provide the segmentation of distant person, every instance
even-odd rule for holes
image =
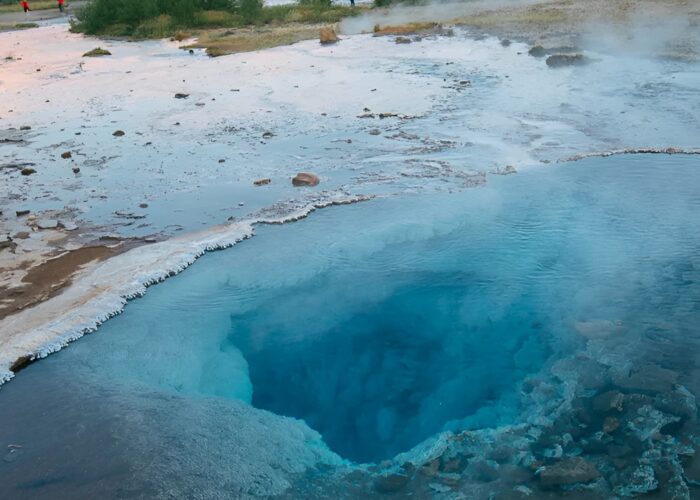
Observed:
[[[25,15],[25,17],[28,17],[29,13],[31,10],[27,0],[21,0],[21,2],[20,3],[24,11]]]
[[[355,0],[350,0],[351,7],[355,7]]]
[[[58,7],[60,12],[63,13],[64,11],[64,1],[66,0],[58,0]]]

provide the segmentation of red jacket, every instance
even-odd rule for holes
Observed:
[[[27,1],[25,0],[23,0],[20,2],[22,7],[25,8],[29,8],[29,5]]]
[[[65,0],[58,0],[58,4],[61,5],[63,5]]]

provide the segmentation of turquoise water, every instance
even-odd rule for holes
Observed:
[[[257,227],[256,236],[230,250],[208,254],[187,271],[155,287],[98,330],[55,355],[30,366],[0,392],[1,439],[10,440],[32,436],[50,421],[55,449],[43,458],[48,461],[60,446],[62,429],[77,425],[75,407],[94,408],[90,421],[117,420],[103,442],[98,431],[85,446],[95,450],[94,461],[109,453],[112,460],[126,450],[125,437],[137,427],[154,449],[127,453],[123,460],[150,489],[171,471],[156,452],[166,432],[171,454],[193,458],[177,470],[182,485],[215,488],[220,483],[202,484],[199,456],[230,438],[210,429],[234,426],[241,403],[305,421],[342,458],[356,462],[378,461],[402,453],[438,432],[517,423],[523,409],[519,404],[520,382],[548,369],[555,360],[585,347],[588,338],[604,335],[605,325],[637,334],[632,355],[646,355],[644,336],[666,324],[665,336],[684,335],[700,323],[700,157],[656,155],[594,158],[567,165],[533,168],[507,177],[491,176],[487,186],[452,194],[393,197],[319,211],[297,224]],[[31,476],[29,451],[26,461],[0,466],[4,487]],[[62,394],[51,406],[52,417],[22,410],[34,394]],[[222,481],[237,482],[235,468],[222,467],[214,473]],[[664,362],[687,366],[694,354],[678,353]],[[206,423],[183,415],[184,407],[188,415],[206,413]],[[274,437],[276,450],[286,448],[285,438]],[[266,432],[257,428],[257,441],[265,442]]]

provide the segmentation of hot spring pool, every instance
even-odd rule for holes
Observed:
[[[492,176],[487,186],[458,193],[391,197],[318,212],[298,223],[257,227],[256,236],[230,250],[205,255],[190,269],[129,304],[124,313],[61,352],[31,366],[0,391],[0,441],[23,444],[22,450],[0,465],[0,489],[6,498],[39,491],[57,498],[111,491],[119,483],[123,497],[155,493],[242,491],[258,493],[281,487],[276,474],[291,476],[320,463],[333,468],[343,460],[358,463],[386,460],[441,432],[519,423],[524,410],[519,396],[526,378],[548,371],[554,361],[577,350],[606,329],[643,332],[661,323],[672,324],[671,335],[680,335],[700,324],[700,157],[655,155],[593,158],[566,165],[532,168],[507,177]],[[320,437],[301,423],[249,407],[305,421]]]

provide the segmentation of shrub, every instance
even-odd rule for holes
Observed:
[[[263,5],[262,0],[240,0],[240,13],[245,23],[251,23],[259,19],[263,9]]]

